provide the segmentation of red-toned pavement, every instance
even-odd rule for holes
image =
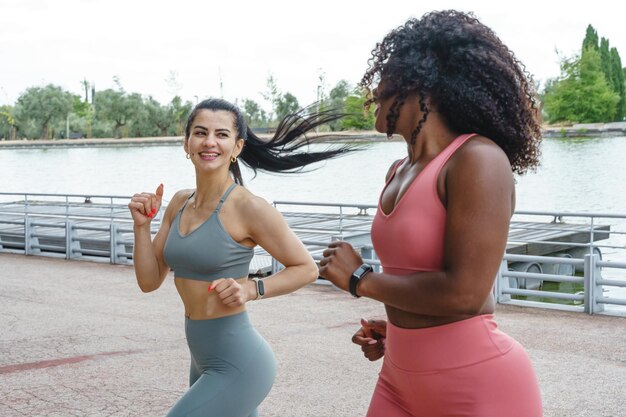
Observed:
[[[171,278],[155,293],[144,294],[137,288],[132,267],[18,255],[0,254],[0,416],[162,416],[186,388],[189,359],[184,337],[182,308]],[[250,303],[249,309],[252,320],[274,349],[279,365],[274,389],[260,408],[262,417],[357,417],[365,414],[381,362],[369,363],[350,340],[360,317],[384,317],[383,306],[371,300],[356,299],[328,286],[311,285],[291,295]],[[520,341],[528,350],[540,380],[546,417],[616,417],[626,415],[626,318],[588,315],[530,308],[498,306],[496,317],[500,327]]]

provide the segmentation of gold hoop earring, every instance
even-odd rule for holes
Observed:
[[[233,156],[231,158],[231,163],[233,164],[237,162],[237,157]]]
[[[190,154],[188,153],[186,153],[186,159],[190,159]]]

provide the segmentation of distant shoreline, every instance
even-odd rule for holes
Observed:
[[[0,140],[0,149],[40,148],[59,147],[126,147],[149,146],[182,145],[184,139],[179,136],[165,137],[126,138],[118,139],[110,138],[66,139],[43,140],[39,139],[7,141]],[[595,137],[613,137],[626,136],[626,122],[612,122],[614,123],[580,124],[565,127],[549,126],[541,130],[544,138]],[[389,140],[385,135],[375,131],[344,131],[340,132],[327,132],[309,135],[310,138],[317,138],[323,142],[380,142]],[[263,138],[270,138],[271,134],[258,134]],[[397,135],[390,140],[397,141],[403,140]]]
[[[0,141],[0,149],[37,148],[62,147],[127,147],[148,146],[183,145],[183,138],[179,136],[172,136],[170,137],[123,138],[122,139],[106,138],[74,139],[62,139],[44,140],[38,139],[28,140]],[[359,142],[388,141],[386,135],[373,131],[359,131],[357,132],[327,132],[316,134],[308,135],[309,138],[317,138],[323,142]],[[271,138],[270,134],[258,134],[262,138]],[[395,137],[391,140],[400,140],[400,137]]]

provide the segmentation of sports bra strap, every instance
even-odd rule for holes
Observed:
[[[218,212],[226,199],[237,184],[234,182],[232,183],[220,199],[215,211]]]
[[[178,212],[181,213],[185,208],[189,201],[195,194],[195,189],[187,198],[184,203],[181,207]]]

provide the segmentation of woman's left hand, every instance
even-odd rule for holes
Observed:
[[[336,286],[345,291],[349,291],[349,284],[351,275],[363,262],[361,257],[353,248],[349,243],[342,241],[336,241],[329,244],[328,248],[323,253],[323,257],[320,261],[320,276],[330,281]]]
[[[238,307],[244,305],[249,299],[246,288],[233,278],[221,278],[213,281],[208,290],[209,292],[214,291],[216,292],[222,303],[230,307]]]

